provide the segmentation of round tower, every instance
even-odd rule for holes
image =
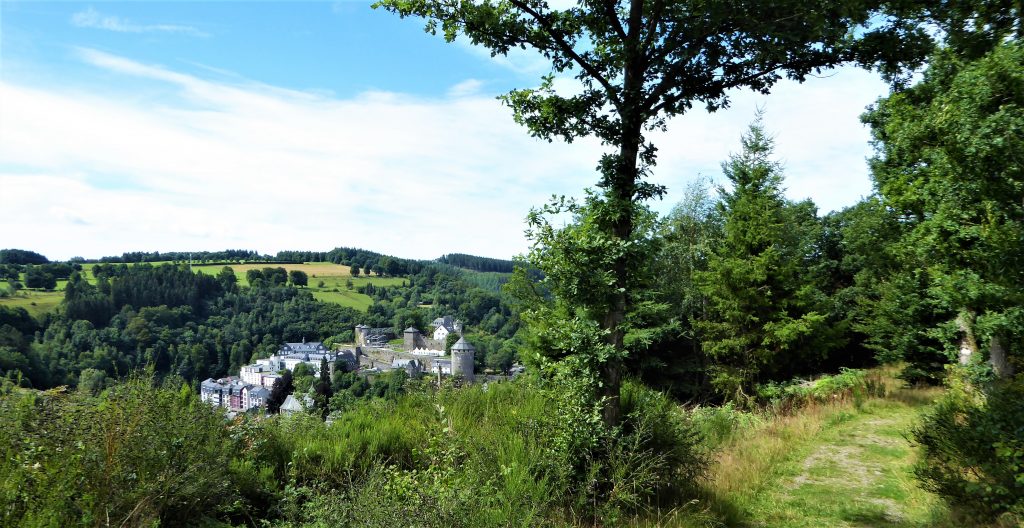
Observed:
[[[461,376],[468,381],[474,381],[474,369],[475,347],[465,340],[465,338],[461,338],[451,347],[451,368],[452,376]]]
[[[355,327],[355,344],[361,347],[366,345],[366,340],[368,333],[370,327],[363,324],[361,324]]]

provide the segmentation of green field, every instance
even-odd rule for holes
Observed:
[[[56,308],[64,298],[64,293],[60,290],[49,291],[31,290],[20,290],[15,296],[0,298],[0,306],[15,307],[20,307],[24,308],[32,315],[37,317]],[[62,289],[64,284],[59,284],[58,287]]]
[[[294,270],[304,271],[308,276],[308,289],[316,299],[349,307],[362,311],[367,310],[372,303],[372,297],[358,293],[357,289],[368,284],[381,287],[401,286],[407,279],[392,277],[352,277],[349,266],[329,263],[278,264],[274,263],[248,263],[227,266],[233,269],[240,284],[247,286],[246,272],[251,269],[262,269],[268,267],[282,267],[289,271]],[[216,276],[226,265],[198,265],[193,267],[194,271]],[[347,287],[347,280],[352,280],[353,285],[351,291]]]
[[[349,307],[362,311],[367,310],[372,303],[372,297],[357,292],[358,287],[370,284],[379,287],[400,286],[408,280],[398,277],[352,277],[349,266],[330,263],[281,264],[270,262],[268,263],[248,263],[226,265],[233,269],[240,285],[247,286],[246,272],[251,269],[262,269],[268,267],[281,267],[287,270],[300,270],[306,272],[309,278],[307,290],[311,292],[316,299]],[[22,290],[14,297],[0,298],[0,306],[20,306],[26,308],[32,315],[37,316],[55,308],[63,298],[63,291],[66,285],[67,280],[58,280],[55,291]],[[224,268],[225,264],[209,265],[193,265],[193,271],[215,276]],[[95,279],[90,272],[95,263],[82,265],[88,282],[95,283]],[[352,290],[347,289],[347,280],[352,280]],[[166,264],[170,262],[152,264]]]

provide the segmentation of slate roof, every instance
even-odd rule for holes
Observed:
[[[475,347],[463,338],[460,338],[451,348],[452,351],[468,351],[475,352]]]
[[[256,387],[249,390],[250,398],[255,397],[265,398],[268,397],[271,391],[265,387],[259,386],[254,386]]]
[[[313,353],[325,351],[326,349],[321,342],[304,342],[300,343],[286,343],[281,347],[281,351],[287,349],[294,353]]]
[[[285,400],[281,405],[280,410],[284,411],[299,412],[304,410],[300,402],[292,395],[288,395]]]

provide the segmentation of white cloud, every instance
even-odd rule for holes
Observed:
[[[470,96],[479,94],[483,86],[482,82],[476,79],[468,79],[455,85],[449,89],[448,94],[449,97],[457,98]]]
[[[76,89],[70,86],[31,86],[0,80],[0,186],[8,197],[0,221],[5,246],[38,250],[53,258],[118,254],[123,251],[249,248],[262,252],[356,246],[406,257],[432,258],[451,251],[505,257],[525,250],[523,218],[530,207],[542,204],[552,194],[576,194],[597,180],[593,170],[603,148],[593,139],[569,144],[536,141],[512,121],[508,110],[470,81],[456,86],[446,98],[428,99],[399,93],[373,92],[345,99],[246,82],[216,82],[92,50],[79,50],[86,63],[124,76],[150,80],[173,96],[154,99],[138,93]],[[772,97],[738,93],[732,110],[710,116],[698,110],[669,124],[669,132],[652,137],[661,150],[654,180],[671,186],[664,210],[676,200],[685,183],[700,174],[718,176],[720,162],[739,146],[738,139],[758,105],[767,105],[767,127],[778,135],[778,155],[786,161],[788,187],[793,198],[810,196],[826,210],[850,204],[870,190],[863,158],[868,152],[866,131],[857,123],[857,114],[885,88],[868,74],[844,70],[840,75],[801,86],[784,82]]]
[[[175,33],[201,37],[209,36],[208,34],[192,26],[169,24],[137,24],[117,16],[101,14],[90,6],[88,9],[72,14],[71,23],[77,27],[99,29],[123,33]]]

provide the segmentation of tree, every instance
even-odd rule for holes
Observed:
[[[263,281],[264,277],[263,272],[257,269],[250,269],[246,271],[246,280],[250,286],[256,286],[258,283]]]
[[[331,409],[331,399],[333,395],[331,374],[329,365],[325,356],[321,361],[319,368],[319,377],[314,387],[315,392],[314,401],[314,408],[319,410],[322,419],[326,420],[327,416]]]
[[[353,277],[357,277],[359,276],[361,271],[359,266],[354,264],[350,267],[350,272]]]
[[[233,291],[237,289],[237,278],[232,268],[228,266],[224,266],[217,276],[217,279],[221,284],[225,291]]]
[[[882,100],[864,118],[871,126],[877,154],[872,161],[872,175],[886,205],[896,211],[907,230],[900,241],[901,277],[919,273],[918,285],[932,311],[946,318],[929,330],[940,337],[948,360],[960,355],[961,362],[978,362],[986,351],[997,375],[1010,376],[1018,367],[1019,341],[1024,331],[1024,227],[1024,166],[1018,159],[1024,145],[1024,47],[1018,39],[999,44],[978,59],[973,43],[968,51],[949,46],[937,51],[920,84]]]
[[[452,332],[447,335],[444,347],[444,351],[449,354],[452,346],[461,338],[456,332]]]
[[[288,281],[288,274],[284,267],[280,267],[272,268],[268,267],[262,269],[262,274],[264,279],[269,286],[280,286],[285,285]]]
[[[799,357],[799,344],[820,331],[825,317],[808,306],[809,285],[801,284],[803,257],[800,237],[795,232],[800,225],[792,215],[800,209],[787,203],[782,194],[781,166],[770,159],[774,143],[765,133],[759,116],[742,139],[742,152],[723,164],[723,172],[732,185],[732,190],[721,189],[720,213],[724,220],[724,238],[711,253],[706,271],[697,273],[699,287],[708,300],[712,313],[697,325],[703,332],[703,348],[713,360],[711,368],[712,385],[721,393],[729,397],[740,397],[751,389],[761,374],[807,358]]]
[[[304,271],[298,270],[289,270],[289,279],[291,283],[295,286],[299,287],[303,287],[307,286],[308,282],[308,275]]]
[[[601,328],[614,353],[602,355],[600,362],[604,423],[615,426],[619,421],[619,394],[625,350],[623,325],[632,303],[628,289],[632,273],[645,264],[627,249],[636,228],[637,203],[663,195],[663,187],[644,181],[656,161],[656,148],[644,137],[647,132],[666,128],[668,118],[685,113],[696,103],[713,110],[728,106],[730,89],[747,88],[766,93],[783,76],[802,81],[807,75],[841,63],[879,64],[887,75],[893,76],[904,63],[917,63],[930,42],[924,32],[901,19],[879,16],[882,1],[824,1],[811,10],[803,1],[762,2],[638,0],[627,3],[619,1],[586,1],[565,10],[553,9],[543,0],[476,1],[472,0],[383,0],[375,4],[403,16],[424,16],[428,33],[442,32],[450,43],[460,34],[500,56],[515,48],[532,48],[551,62],[552,74],[544,77],[538,88],[515,90],[503,97],[518,123],[525,125],[532,135],[549,141],[559,138],[569,142],[584,136],[595,136],[611,149],[599,162],[601,195],[594,208],[595,233],[605,238],[608,270],[577,270],[581,273],[607,272],[611,282],[591,296],[592,304],[580,307]],[[573,96],[556,91],[553,76],[572,70],[581,87]]]
[[[96,369],[89,368],[81,371],[77,388],[80,391],[95,395],[103,389],[106,381],[106,376],[104,372]]]
[[[38,253],[32,251],[17,249],[2,249],[0,252],[0,264],[46,264],[50,262],[46,257]]]
[[[56,279],[52,274],[47,272],[41,266],[29,266],[25,273],[25,286],[29,288],[34,288],[50,290],[56,288]]]
[[[291,371],[285,371],[280,378],[276,379],[272,386],[271,392],[267,400],[267,409],[269,414],[277,414],[281,406],[284,402],[288,395],[294,391],[293,379]]]

